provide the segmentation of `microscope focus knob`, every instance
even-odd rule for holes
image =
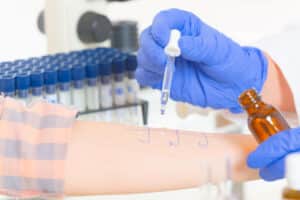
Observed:
[[[112,24],[110,20],[105,16],[98,13],[89,11],[85,13],[80,17],[77,28],[77,31],[79,39],[84,43],[90,44],[91,43],[98,43],[103,42],[109,39],[110,39],[111,34],[112,30]]]

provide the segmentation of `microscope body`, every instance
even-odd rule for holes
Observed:
[[[106,47],[110,46],[110,36],[112,28],[112,25],[110,21],[106,16],[107,0],[46,0],[45,15],[45,25],[48,47],[48,53],[67,52],[73,50],[78,50],[102,46]]]

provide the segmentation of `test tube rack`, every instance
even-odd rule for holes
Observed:
[[[40,91],[38,98],[43,98],[53,103],[60,103],[69,106],[75,106],[79,111],[79,116],[100,112],[113,111],[120,109],[135,107],[141,107],[143,122],[146,125],[148,121],[148,102],[138,99],[137,95],[139,91],[139,87],[134,77],[134,73],[137,66],[136,56],[123,53],[116,49],[110,48],[96,48],[79,51],[49,55],[0,63],[0,92],[5,95],[25,101],[27,103],[37,97],[36,91]],[[98,94],[100,89],[101,96]]]

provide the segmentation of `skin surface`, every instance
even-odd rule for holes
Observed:
[[[284,76],[276,62],[269,56],[266,54],[268,58],[269,63],[268,70],[268,76],[263,89],[262,94],[263,100],[285,112],[295,113],[296,111],[295,104],[292,92],[290,88],[287,80]]]
[[[140,128],[111,124],[77,121],[74,127],[74,131],[71,137],[66,169],[66,193],[72,195],[115,194],[138,193],[171,190],[194,187],[199,185],[207,180],[207,171],[203,170],[203,165],[211,165],[212,181],[216,182],[226,179],[226,164],[225,159],[228,158],[231,163],[232,178],[237,181],[244,181],[258,178],[256,171],[249,169],[246,165],[246,157],[257,145],[253,137],[239,134],[234,135],[208,134],[180,131]]]

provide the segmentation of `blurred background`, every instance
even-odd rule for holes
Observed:
[[[113,2],[106,5],[106,14],[112,21],[121,20],[133,20],[138,21],[139,31],[141,31],[150,24],[155,14],[161,10],[174,7],[189,10],[200,16],[206,22],[214,26],[234,39],[244,44],[250,44],[262,38],[279,32],[288,27],[294,21],[299,20],[299,1],[295,0],[289,0],[285,1],[279,0],[228,0],[224,1],[218,0],[187,0],[183,1],[179,0],[153,0],[149,1],[145,0],[136,0],[127,2]],[[23,58],[45,54],[47,51],[47,38],[37,30],[37,20],[40,13],[45,7],[45,0],[4,0],[1,2],[0,13],[1,34],[0,41],[0,61],[5,60]]]

